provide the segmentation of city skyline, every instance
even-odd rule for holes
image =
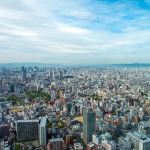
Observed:
[[[6,0],[0,3],[0,54],[0,63],[25,62],[35,62],[57,64],[107,64],[130,63],[150,63],[149,59],[150,55],[149,53],[150,43],[149,41],[150,37],[150,19],[149,15],[150,11],[150,1],[148,0],[130,1],[118,0],[87,0],[79,1],[81,0],[71,1],[67,0],[63,1],[59,0],[52,1],[46,0],[42,1],[38,0],[16,0],[12,2],[11,0]]]

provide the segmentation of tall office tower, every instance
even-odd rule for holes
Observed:
[[[13,93],[14,93],[14,84],[11,84],[10,87],[10,92]]]
[[[3,120],[2,119],[3,117],[1,111],[0,114],[0,124],[1,124]]]
[[[1,84],[2,88],[5,86],[5,79],[3,77],[2,82],[2,86]]]
[[[67,69],[64,69],[64,73],[65,75],[67,71],[65,70]]]
[[[25,140],[38,140],[38,130],[39,120],[17,120],[16,124],[17,134],[17,140],[22,140],[20,141]]]
[[[2,88],[2,79],[0,79],[0,88]]]
[[[94,111],[93,111],[91,107],[87,107],[83,112],[83,138],[84,142],[88,144],[88,143],[92,142],[92,135],[95,134],[96,126],[96,115]]]
[[[26,69],[24,68],[26,67],[22,66],[22,71]]]
[[[49,70],[49,75],[48,75],[51,79],[52,77],[52,72],[53,71]]]
[[[46,117],[42,117],[39,124],[39,142],[42,147],[45,147],[47,143],[47,118]]]
[[[43,76],[41,78],[41,83],[44,87],[45,85],[45,80]]]
[[[55,71],[53,69],[52,75],[52,79],[55,80]]]
[[[25,81],[26,79],[26,70],[27,69],[23,70],[23,75],[22,80]]]
[[[37,85],[39,82],[39,76],[37,74],[36,79],[35,83],[36,82]]]
[[[63,71],[59,70],[59,78],[61,81],[62,77],[62,72]]]

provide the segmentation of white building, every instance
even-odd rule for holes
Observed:
[[[39,142],[42,147],[45,147],[47,143],[47,118],[46,117],[42,117],[39,124]]]
[[[101,141],[107,139],[107,140],[111,140],[112,139],[112,135],[111,137],[110,133],[106,132],[105,134],[99,134],[101,135],[93,134],[92,137],[92,142],[97,145],[101,144]]]
[[[107,140],[103,140],[101,145],[103,145],[101,146],[107,150],[116,150],[116,143],[114,141],[110,142]]]
[[[83,150],[83,145],[82,147],[81,143],[74,143],[74,149],[77,150]]]
[[[132,142],[132,146],[137,150],[149,150],[150,146],[150,138],[146,137],[144,134],[137,132],[130,132],[126,134],[126,137]]]

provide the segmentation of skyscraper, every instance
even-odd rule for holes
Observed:
[[[53,69],[52,75],[52,79],[55,80],[55,71]]]
[[[51,79],[52,77],[52,72],[53,71],[49,70],[49,75],[48,75]]]
[[[25,81],[26,79],[26,70],[27,69],[23,70],[23,75],[22,80]]]
[[[36,79],[35,83],[36,82],[37,85],[39,82],[39,76],[37,74]]]
[[[47,143],[47,118],[46,117],[42,117],[39,124],[39,142],[42,147],[45,147]]]
[[[84,142],[88,144],[88,143],[92,142],[92,135],[95,134],[96,126],[96,116],[95,111],[94,113],[91,107],[87,107],[83,112],[83,138]]]
[[[45,80],[43,76],[41,78],[41,83],[44,87],[45,85]]]
[[[2,88],[2,79],[0,79],[0,88]]]
[[[10,87],[10,92],[13,93],[14,93],[14,84],[11,84]]]
[[[62,72],[63,71],[59,70],[59,78],[61,81],[62,77]]]

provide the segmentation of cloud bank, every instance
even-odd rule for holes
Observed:
[[[150,53],[149,54],[150,46],[150,0],[140,1],[135,1],[133,0],[128,2],[124,0],[113,1],[111,0],[77,0],[73,1],[67,0],[31,0],[6,0],[0,2],[0,63],[15,62],[31,62],[71,64],[93,64],[128,63],[132,63],[136,62],[141,63],[149,63]]]

